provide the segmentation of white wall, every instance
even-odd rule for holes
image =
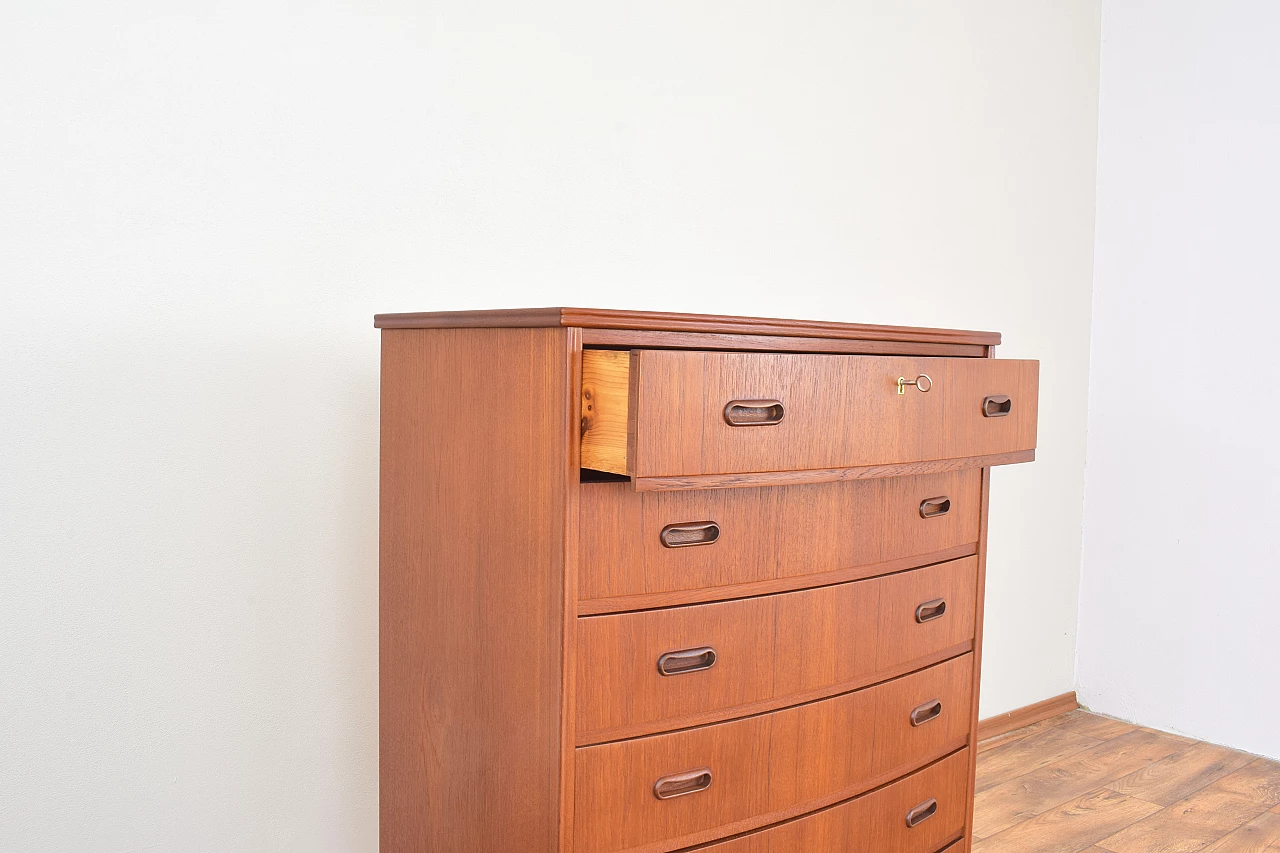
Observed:
[[[1273,374],[1280,307],[1280,160],[1280,6],[1267,0],[1145,2],[1106,0],[1103,29],[1097,247],[1078,675],[1081,700],[1101,712],[1280,758],[1277,604],[1280,599],[1280,551],[1274,508],[1280,469],[1280,403]]]
[[[1006,334],[1002,356],[1043,359],[1039,462],[995,473],[984,710],[992,714],[1071,689],[1079,554],[1094,192],[1098,1],[639,3],[79,3],[21,0],[0,6],[0,435],[0,851],[372,851],[376,845],[376,442],[378,342],[370,317],[377,311],[575,304],[999,329]]]

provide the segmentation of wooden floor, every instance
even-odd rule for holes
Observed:
[[[1197,741],[1134,726],[1081,711],[1075,711],[982,743],[979,748],[973,853],[1257,853],[1280,850],[1280,763]]]

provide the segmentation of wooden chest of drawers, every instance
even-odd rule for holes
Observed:
[[[383,335],[381,426],[380,655],[381,849],[386,853],[457,851],[536,853],[654,853],[694,849],[730,853],[964,853],[972,817],[989,467],[1034,458],[1038,363],[991,358],[998,334],[639,312],[542,309],[378,316]]]

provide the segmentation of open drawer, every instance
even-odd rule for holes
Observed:
[[[582,467],[632,476],[638,488],[710,488],[904,474],[1033,460],[1036,440],[1039,362],[1029,360],[655,350],[588,350],[583,353],[582,420]]]

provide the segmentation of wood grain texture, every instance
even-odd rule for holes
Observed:
[[[1098,846],[1115,853],[1155,853],[1159,851],[1174,851],[1178,853],[1193,853],[1251,821],[1268,810],[1268,806],[1245,794],[1230,789],[1223,779],[1188,796],[1170,808],[1136,823],[1098,842]]]
[[[1280,807],[1267,812],[1229,833],[1203,849],[1203,853],[1275,853],[1280,850]]]
[[[875,642],[877,668],[887,668],[928,655],[961,642],[973,640],[975,628],[977,558],[962,560],[889,576],[881,581],[878,629],[863,636],[863,643]],[[934,601],[942,603],[941,616],[922,622],[917,615],[921,606]],[[797,625],[794,630],[814,632],[816,626],[810,621],[807,627]],[[816,620],[820,613],[804,614],[808,620]],[[819,636],[814,636],[812,643],[820,642]]]
[[[1094,714],[1084,710],[1076,710],[1055,719],[1053,723],[1056,727],[1089,737],[1105,740],[1112,739],[1135,730],[1137,727],[1132,724],[1111,718]]]
[[[975,748],[970,750],[970,766],[967,778],[968,787],[967,796],[968,807],[964,836],[961,842],[965,853],[971,853],[975,835],[974,820],[974,805],[976,794],[976,763],[978,752],[976,748],[979,722],[981,675],[985,606],[986,562],[989,527],[989,515],[991,480],[990,468],[983,468],[981,474],[980,523],[977,558],[978,564],[975,595],[976,615],[972,678],[973,686],[970,711],[970,742]],[[988,358],[992,354],[989,349]]]
[[[1025,788],[1061,802],[1042,810],[1035,806],[1015,815],[1013,823],[977,843],[976,851],[1083,851],[1087,853],[1195,853],[1255,853],[1280,849],[1280,764],[1221,747],[1157,733],[1081,710],[1040,722],[999,739],[979,758],[977,784],[980,791]],[[1136,738],[1160,737],[1175,753],[1080,793],[1079,758],[1082,754],[1127,753]],[[1002,810],[1008,803],[1001,797],[990,802],[978,799],[977,825],[989,825],[988,808]],[[1066,784],[1056,794],[1048,789],[1045,780],[1056,777]],[[1087,750],[1078,750],[1080,740],[1095,744]]]
[[[1170,805],[1249,764],[1253,759],[1246,754],[1208,743],[1195,743],[1186,749],[1138,770],[1107,785],[1109,789],[1163,806]]]
[[[1280,762],[1259,757],[1238,771],[1225,777],[1215,784],[1222,789],[1247,796],[1255,801],[1268,807],[1280,805]]]
[[[979,741],[977,748],[978,755],[1026,737],[1049,726],[1051,721],[1044,721],[1013,732]]]
[[[929,764],[972,767],[976,719],[988,466],[1034,459],[1037,365],[990,360],[998,334],[581,308],[379,316],[384,333],[380,665],[381,842],[383,851],[493,850],[648,853],[722,841],[773,852],[851,840],[872,850],[961,851],[970,771],[944,774],[951,788],[923,831],[907,831],[900,802],[876,811],[907,775]],[[696,643],[715,644],[718,663],[704,672],[660,676],[654,658]],[[653,782],[704,766],[715,768],[711,788],[668,799],[654,798]],[[915,369],[935,378],[931,393],[882,394],[880,371],[910,376]],[[1009,394],[1011,415],[974,421],[964,399]],[[750,404],[724,416],[727,400],[784,400],[782,422],[767,427]],[[631,483],[580,482],[584,466],[593,470],[631,476]],[[946,601],[945,615],[935,622],[917,619],[921,603]],[[948,514],[922,519],[920,501],[946,498]],[[1189,754],[1180,766],[1211,777],[1217,766]],[[806,430],[761,442],[762,429],[785,432],[799,423]],[[1057,741],[1090,740],[1063,722]],[[1156,784],[1161,767],[1139,780],[1134,767],[1128,784]],[[1012,747],[987,762],[1012,766]],[[1242,776],[1226,794],[1248,797]],[[680,529],[705,531],[705,545]]]
[[[1074,691],[1031,704],[1000,715],[981,720],[978,727],[977,736],[978,741],[984,741],[1053,717],[1062,715],[1079,707],[1076,695]]]
[[[796,471],[786,471],[633,478],[632,483],[636,491],[659,491],[742,488],[847,482],[884,478],[906,477],[975,469],[1031,462],[1035,460],[1035,450],[1026,450],[992,455],[930,460],[910,463]],[[630,458],[634,458],[633,444],[628,452]]]
[[[578,526],[581,515],[579,506],[581,465],[581,444],[569,436],[565,461],[565,478],[566,488],[562,519],[563,529],[562,543],[563,557],[561,607],[561,676],[558,853],[573,853],[574,774],[574,750],[576,743],[576,622],[578,559]],[[581,397],[573,391],[582,385],[582,346],[580,329],[566,329],[565,342],[568,372],[566,393],[563,398],[566,407],[565,422],[570,425],[581,423]]]
[[[1096,746],[1102,741],[1077,734],[1057,727],[1048,726],[1039,729],[1026,737],[1011,740],[978,754],[976,765],[976,791],[983,791]]]
[[[593,350],[582,352],[581,399],[580,403],[581,467],[619,474],[627,474],[628,415],[626,403],[629,392],[629,353],[625,351]]]
[[[1158,811],[1159,806],[1106,789],[1100,789],[1085,794],[1018,824],[992,837],[976,842],[973,848],[974,853],[1025,853],[1030,850],[1039,853],[1074,853]]]
[[[790,822],[701,848],[716,853],[933,853],[961,834],[967,809],[965,797],[968,751],[962,750],[921,771],[866,795]],[[907,811],[928,799],[937,800],[938,808],[934,816],[913,828],[907,827],[904,817]]]
[[[977,559],[968,558],[890,576],[790,593],[717,603],[578,619],[577,738],[583,745],[709,722],[859,688],[971,650],[974,627],[974,579]],[[710,669],[673,676],[660,675],[656,663],[664,653],[711,647],[718,657]],[[940,597],[949,603],[944,617],[920,625],[913,618],[917,605]]]
[[[1114,738],[1139,728],[1132,724],[1097,715],[1083,709],[1079,709],[1003,734],[979,740],[978,754],[1042,731],[1048,728],[1054,728],[1064,730],[1100,741]]]
[[[560,825],[565,531],[571,434],[569,333],[560,329],[410,330],[383,333],[380,529],[380,769],[381,849],[384,853],[495,850],[553,851],[559,848]]]
[[[979,470],[925,476],[792,487],[651,493],[636,493],[625,483],[587,483],[581,489],[580,562],[580,595],[583,600],[614,599],[614,606],[627,609],[626,597],[688,591],[702,596],[752,594],[737,587],[767,581],[804,578],[807,584],[831,582],[821,574],[912,557],[922,557],[977,542],[982,479]],[[661,546],[660,533],[669,523],[715,521],[720,527],[720,538],[712,545],[674,549]],[[947,515],[922,519],[918,508],[924,499],[944,495],[953,501]]]
[[[921,556],[903,558],[846,569],[732,585],[578,601],[578,615],[593,615],[651,609],[695,603],[720,601],[792,591],[896,573],[902,571],[971,556],[976,552],[976,544],[966,544]]]
[[[840,354],[890,355],[895,354],[946,357],[986,357],[988,346],[975,344],[866,340],[823,337],[793,337],[789,336],[635,330],[592,329],[581,329],[584,345],[603,348],[626,349],[638,348],[655,349],[685,349],[772,352],[806,352]]]
[[[923,702],[939,700],[945,709],[969,707],[972,667],[966,656],[878,686],[776,712],[694,729],[577,749],[576,850],[580,853],[612,851],[665,851],[705,842],[789,818],[854,796],[961,748],[968,742],[969,716],[946,711],[934,721],[912,728],[909,713]],[[656,800],[651,788],[658,777],[704,767],[710,769],[715,780],[708,790],[671,800]]]
[[[852,468],[903,464],[1032,451],[1036,442],[1038,361],[641,350],[633,361],[630,417],[634,420],[634,451],[630,456],[630,473],[638,479]],[[783,421],[773,426],[735,427],[726,424],[722,409],[735,399],[776,399],[786,406]],[[983,417],[982,399],[991,394],[1008,394],[1014,409],[1008,417]],[[896,379],[928,374],[934,381],[928,394],[911,388],[899,396]]]
[[[624,329],[652,331],[781,336],[920,343],[944,343],[994,346],[1000,343],[999,333],[910,327],[856,324],[821,321],[659,312],[572,308],[534,308],[522,309],[384,314],[375,315],[374,324],[376,328],[416,328],[579,327],[585,329]]]
[[[975,799],[975,821],[972,838],[985,838],[1070,800],[1083,795],[1179,751],[1183,745],[1181,741],[1153,732],[1134,730],[1117,738],[978,793]]]

